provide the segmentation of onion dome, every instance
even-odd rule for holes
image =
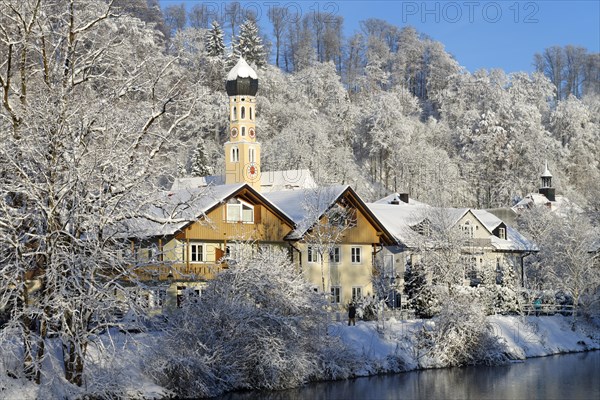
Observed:
[[[255,96],[258,89],[258,77],[256,73],[241,56],[237,63],[227,75],[226,90],[228,95],[231,96],[244,95]]]

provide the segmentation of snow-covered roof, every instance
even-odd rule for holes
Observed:
[[[291,170],[271,171],[261,172],[261,193],[267,193],[276,191],[280,191],[304,189],[315,189],[317,185],[309,169],[300,169],[298,170]],[[222,185],[225,181],[224,176],[220,175],[212,175],[203,177],[194,177],[176,178],[172,185],[171,190],[179,190],[189,188],[199,188],[211,185]]]
[[[185,189],[195,189],[209,186],[210,185],[216,186],[217,185],[223,185],[225,182],[223,176],[219,175],[209,175],[211,176],[197,177],[188,177],[176,178],[171,186],[171,190],[174,191]]]
[[[401,203],[397,205],[376,203],[367,203],[367,206],[377,218],[398,241],[410,247],[417,244],[420,236],[416,231],[411,228],[426,219],[427,207],[419,206],[410,206],[405,203]]]
[[[314,189],[318,187],[309,169],[299,169],[297,170],[265,171],[261,173],[261,192],[265,193],[277,191],[307,189]]]
[[[383,224],[391,234],[395,236],[397,240],[409,247],[413,247],[422,242],[422,236],[413,228],[420,223],[433,217],[442,212],[448,226],[454,226],[470,211],[490,233],[489,237],[491,246],[500,251],[529,251],[536,250],[535,245],[529,241],[513,228],[507,226],[506,239],[500,239],[491,233],[504,222],[487,211],[464,208],[437,208],[426,205],[412,205],[404,203],[395,204],[373,203],[367,203],[368,207]]]
[[[506,230],[506,240],[497,237],[492,234],[491,239],[492,246],[498,250],[503,251],[514,251],[523,252],[534,251],[538,251],[538,247],[534,243],[530,241],[522,235],[515,229],[507,225]]]
[[[430,207],[428,204],[420,202],[414,199],[409,197],[408,203],[403,202],[399,193],[393,193],[389,195],[376,201],[371,204],[385,204],[406,205],[421,206]]]
[[[118,229],[120,237],[127,237],[146,238],[156,236],[172,235],[193,221],[197,220],[204,214],[244,187],[246,184],[233,184],[229,185],[212,186],[201,188],[187,188],[162,192],[148,207],[143,216],[139,216],[122,221]]]
[[[471,209],[472,212],[483,225],[491,232],[492,232],[499,226],[504,222],[495,215],[485,210]]]
[[[296,229],[287,237],[291,239],[300,239],[306,232],[340,197],[349,187],[348,185],[336,185],[336,186],[317,188],[319,189],[309,188],[294,190],[273,191],[268,193],[264,193],[264,197],[280,209],[293,220],[296,225]]]
[[[512,207],[512,210],[517,213],[534,206],[543,206],[547,207],[552,211],[561,214],[565,211],[571,209],[578,213],[584,212],[578,205],[563,196],[557,195],[555,197],[555,201],[550,201],[544,194],[538,193],[528,193],[525,197]]]
[[[240,57],[238,61],[234,67],[230,71],[227,76],[227,81],[233,81],[238,78],[247,78],[249,77],[253,79],[258,79],[256,72],[250,67],[243,57]]]

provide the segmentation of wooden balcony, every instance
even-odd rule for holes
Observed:
[[[220,272],[228,268],[226,263],[219,264],[201,263],[194,263],[184,264],[160,265],[150,265],[137,267],[135,271],[139,280],[146,281],[150,280],[167,281],[171,280],[178,281],[200,281],[213,279]]]

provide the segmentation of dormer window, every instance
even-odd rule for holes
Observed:
[[[505,240],[506,238],[506,232],[505,228],[499,228],[499,238]]]
[[[430,237],[431,235],[431,224],[429,220],[423,220],[423,221],[411,227],[412,229],[418,233],[423,236]]]

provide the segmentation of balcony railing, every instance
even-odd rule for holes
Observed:
[[[217,274],[228,267],[226,263],[219,264],[201,263],[184,264],[160,265],[152,265],[142,266],[135,269],[135,273],[140,280],[153,280],[166,281],[170,280],[183,281],[190,281],[209,280],[214,279]]]

